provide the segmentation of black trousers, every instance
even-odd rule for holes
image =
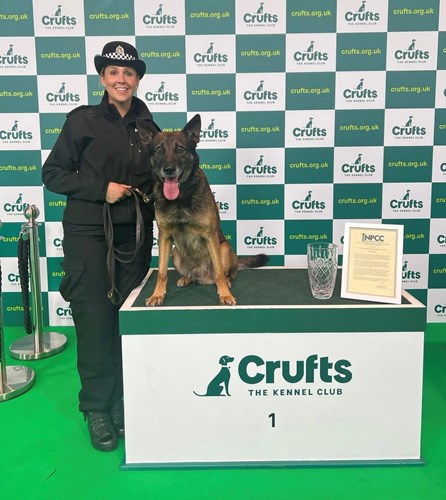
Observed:
[[[113,304],[107,296],[110,286],[110,281],[107,270],[106,256],[108,250],[103,227],[95,226],[83,226],[64,223],[64,237],[63,244],[64,256],[62,264],[65,274],[59,289],[62,296],[70,304],[77,337],[77,366],[81,384],[79,396],[79,410],[83,412],[88,411],[106,411],[113,401],[123,397],[122,352],[119,330],[118,310],[130,293],[142,280],[149,270],[153,237],[152,227],[146,228],[144,243],[132,263],[115,263],[115,277],[117,287],[123,298],[119,304]],[[114,229],[114,245],[117,250],[132,253],[135,247],[135,226],[117,225]]]

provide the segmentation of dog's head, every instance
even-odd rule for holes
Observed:
[[[163,186],[163,193],[166,199],[171,200],[178,198],[182,184],[185,184],[193,175],[198,168],[199,160],[196,151],[196,147],[200,139],[201,125],[201,118],[198,113],[189,121],[181,131],[165,132],[159,131],[155,124],[145,122],[141,120],[137,121],[138,132],[145,147],[147,147],[150,155],[150,163],[155,177]]]
[[[234,358],[227,355],[225,355],[220,357],[219,364],[221,364],[223,366],[227,366],[227,364],[234,361]]]

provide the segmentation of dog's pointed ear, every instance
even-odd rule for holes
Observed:
[[[200,140],[201,124],[201,116],[197,113],[185,126],[183,129],[183,133],[185,134],[187,138],[193,140],[197,145]]]
[[[136,121],[136,125],[138,133],[141,138],[143,145],[147,146],[151,144],[155,136],[162,130],[157,126],[155,122],[138,119]]]

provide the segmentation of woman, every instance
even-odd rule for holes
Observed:
[[[153,236],[153,205],[144,203],[141,197],[132,189],[137,188],[139,194],[151,192],[152,184],[148,168],[147,154],[141,146],[136,127],[136,119],[152,122],[152,116],[144,103],[133,95],[146,69],[145,63],[139,59],[136,49],[126,42],[112,41],[105,45],[101,55],[95,55],[94,63],[105,91],[101,104],[78,107],[69,113],[60,135],[43,167],[43,181],[48,190],[68,196],[63,218],[64,239],[63,244],[64,257],[62,264],[65,274],[60,286],[60,293],[70,304],[77,337],[77,366],[80,378],[79,408],[87,421],[92,444],[97,450],[108,451],[117,447],[117,437],[124,435],[123,389],[121,340],[119,334],[118,309],[130,292],[144,277],[149,269]],[[143,238],[138,238],[142,228]]]

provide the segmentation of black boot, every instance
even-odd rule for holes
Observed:
[[[85,414],[85,418],[88,423],[88,428],[92,444],[95,449],[102,451],[113,451],[117,446],[117,435],[110,417],[107,412],[91,411],[87,411]]]
[[[120,400],[115,400],[112,404],[109,410],[109,414],[112,422],[114,426],[117,436],[120,437],[124,436],[125,431],[124,424],[124,407],[122,399]]]

